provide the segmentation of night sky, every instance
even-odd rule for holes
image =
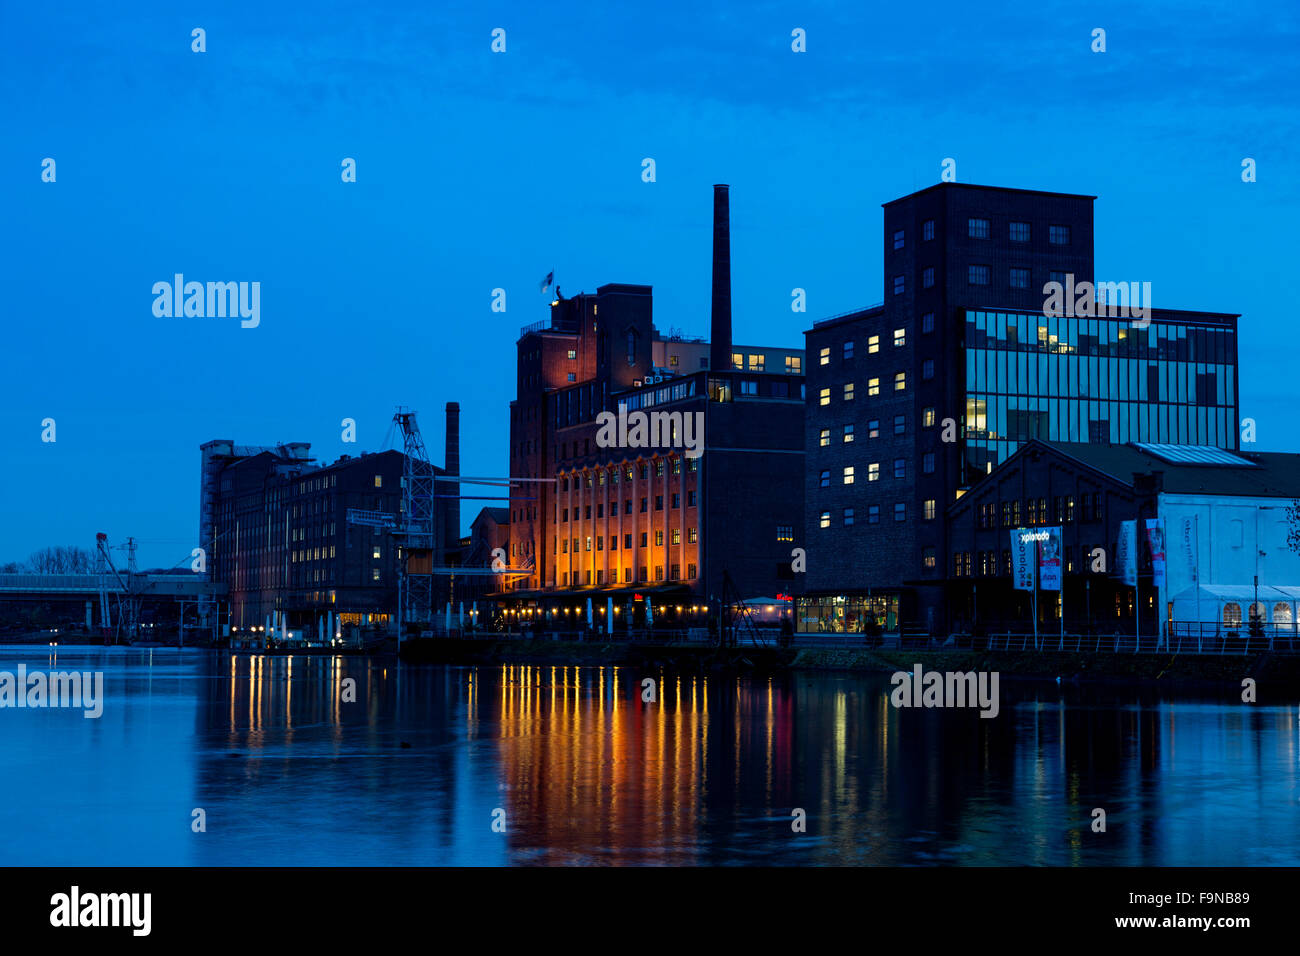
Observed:
[[[175,566],[196,546],[199,444],[215,437],[252,445],[307,440],[320,461],[383,448],[395,404],[420,409],[427,446],[441,464],[444,402],[460,401],[464,473],[505,475],[515,342],[520,327],[548,316],[537,282],[553,268],[565,296],[612,281],[653,284],[659,330],[708,333],[712,183],[731,183],[736,342],[799,347],[812,321],[882,300],[880,204],[937,182],[944,157],[956,158],[959,182],[1095,194],[1098,277],[1152,282],[1155,306],[1241,313],[1241,415],[1258,421],[1258,450],[1299,451],[1289,350],[1298,220],[1295,61],[1300,29],[1295,5],[1101,4],[807,4],[567,4],[563,13],[535,4],[230,3],[166,4],[7,4],[0,18],[0,200],[6,237],[0,275],[7,312],[0,341],[0,564],[48,545],[140,540],[140,567]],[[238,318],[155,318],[151,288],[178,272],[189,280],[261,282],[260,326],[241,329]],[[807,289],[808,313],[791,313],[792,288]],[[345,416],[359,422],[357,445],[340,441]],[[1256,159],[1258,182],[1242,183],[1242,158]],[[357,160],[357,183],[340,181],[344,157]],[[1091,52],[1093,28],[1106,29],[1106,53]],[[41,442],[43,418],[55,418],[57,442]],[[807,53],[791,52],[793,29],[806,30]],[[506,289],[507,312],[492,312],[492,289]],[[506,53],[491,52],[493,28],[506,30]],[[193,28],[205,29],[207,52],[191,52]],[[41,182],[44,158],[56,160],[56,183]],[[655,159],[657,182],[642,182],[643,158]],[[466,528],[480,503],[464,503]]]

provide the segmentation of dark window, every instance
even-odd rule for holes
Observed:
[[[1016,288],[1025,289],[1029,288],[1030,273],[1028,269],[1024,268],[1017,268],[1013,267],[1009,271],[1010,288]]]
[[[1028,242],[1030,239],[1030,224],[1026,222],[1011,222],[1009,225],[1009,240],[1015,242]]]
[[[990,267],[987,265],[970,265],[968,271],[968,283],[974,285],[988,285],[990,281]]]
[[[1067,225],[1051,225],[1049,228],[1049,243],[1055,245],[1070,245],[1070,227]]]
[[[896,275],[893,279],[893,293],[896,295],[902,294],[905,290],[905,277],[902,275]]]
[[[933,240],[935,233],[935,224],[933,220],[927,220],[923,223],[922,230],[922,239],[925,241]]]
[[[935,282],[935,271],[933,267],[928,267],[923,270],[922,279],[922,288],[930,288],[934,286]]]
[[[879,505],[870,505],[868,508],[868,524],[875,524],[879,523]]]
[[[968,238],[988,239],[990,235],[990,224],[988,219],[980,218],[968,218]]]
[[[896,415],[894,421],[894,433],[897,435],[905,434],[905,415]]]
[[[933,359],[927,359],[923,361],[922,372],[922,376],[923,380],[928,380],[933,379],[935,366]]]
[[[934,332],[934,312],[929,312],[924,314],[923,314],[921,322],[921,331],[924,333]]]
[[[904,230],[896,230],[893,235],[893,247],[895,250],[903,248],[905,243],[905,234]]]
[[[820,474],[820,487],[826,488],[830,486],[830,474],[829,470],[822,470]]]

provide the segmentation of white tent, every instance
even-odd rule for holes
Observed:
[[[1249,626],[1251,606],[1257,598],[1262,607],[1262,621],[1277,633],[1294,633],[1297,620],[1297,607],[1300,603],[1300,586],[1281,586],[1244,584],[1240,585],[1202,585],[1190,587],[1174,596],[1172,618],[1176,631],[1182,626],[1202,625],[1204,629],[1214,624],[1219,629],[1228,631]]]

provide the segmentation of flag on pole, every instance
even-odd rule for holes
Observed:
[[[552,269],[539,284],[539,290],[541,294],[545,294],[554,282],[554,272]]]

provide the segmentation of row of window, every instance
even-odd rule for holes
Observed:
[[[880,352],[881,345],[880,340],[881,336],[877,334],[866,337],[866,346],[867,354],[876,354]],[[854,358],[855,350],[855,341],[850,339],[841,343],[841,359],[846,361]],[[926,334],[934,331],[934,312],[929,312],[922,315],[921,320],[921,331]],[[893,332],[892,340],[894,347],[904,347],[907,341],[906,328],[895,328]],[[819,364],[823,366],[829,365],[831,360],[831,347],[827,346],[819,349]]]
[[[934,474],[935,466],[935,452],[927,452],[922,454],[922,472],[926,474]],[[897,479],[905,479],[907,458],[894,458],[893,463],[893,477]],[[844,466],[842,473],[842,484],[847,485],[856,484],[856,466]],[[880,480],[880,462],[868,463],[866,475],[868,483]],[[819,478],[819,486],[828,489],[831,485],[831,470],[821,470]]]
[[[630,481],[634,480],[634,465],[617,467],[601,468],[586,472],[582,476],[560,477],[560,490],[566,492],[570,490],[570,479],[574,490],[578,490],[585,479],[586,488],[619,484],[621,480]],[[681,475],[683,458],[674,456],[670,459],[659,458],[654,461],[655,477],[663,477],[668,469],[672,475]],[[642,462],[639,466],[635,466],[635,473],[640,480],[648,480],[650,476],[650,463]],[[686,458],[686,469],[688,473],[698,472],[698,458]]]
[[[585,536],[585,551],[590,552],[594,549],[598,552],[606,550],[605,544],[608,539],[608,551],[619,551],[619,535],[610,535],[607,540],[605,536]],[[553,540],[553,553],[570,554],[570,540],[572,544],[572,553],[579,553],[582,540],[577,537],[557,539]],[[669,540],[672,546],[680,545],[682,540],[682,529],[672,529]],[[698,530],[692,526],[686,530],[686,541],[690,544],[698,543]],[[663,530],[654,531],[655,547],[663,547],[665,540],[665,534]],[[634,534],[628,532],[624,537],[623,550],[632,550]],[[639,547],[644,548],[648,546],[648,532],[641,532],[639,536]]]
[[[594,574],[594,583],[598,585],[618,583],[618,569],[611,569],[607,582],[604,569],[597,569]],[[590,568],[583,572],[572,572],[572,585],[576,587],[580,584],[593,585],[593,573]],[[669,580],[681,580],[681,565],[672,563],[669,567]],[[649,568],[643,566],[637,569],[637,582],[644,583],[649,580]],[[695,580],[698,576],[697,565],[690,562],[687,566],[686,580]],[[665,581],[665,566],[657,565],[654,569],[654,581]],[[624,567],[622,581],[629,584],[632,580],[632,568]],[[570,573],[566,571],[562,575],[563,586],[570,586]],[[579,573],[584,574],[584,579],[580,581]]]
[[[574,521],[592,520],[592,505],[587,504],[580,518],[578,506],[572,509]],[[669,496],[670,508],[675,509],[681,507],[681,494],[674,492]],[[570,520],[570,508],[560,509],[557,503],[556,508],[560,521],[566,523]],[[654,500],[654,511],[664,511],[665,495],[655,495]],[[686,494],[687,507],[695,507],[697,503],[696,490],[689,490]],[[639,513],[647,513],[649,509],[649,497],[641,497]],[[595,517],[599,519],[605,517],[605,502],[598,502]],[[624,499],[624,514],[633,514],[633,499]],[[612,518],[619,513],[617,501],[609,503],[609,513]]]
[[[922,512],[923,520],[934,520],[937,505],[934,499],[928,499],[923,503]],[[907,520],[907,503],[897,501],[894,505],[894,520],[899,523]],[[844,526],[853,526],[856,522],[856,509],[852,507],[847,507],[842,510],[842,521]],[[867,524],[876,524],[880,523],[880,505],[868,505],[867,510]],[[819,528],[826,529],[831,527],[832,522],[830,510],[823,510],[819,517]]]
[[[1026,526],[1064,525],[1075,522],[1075,496],[1055,496],[1053,509],[1049,511],[1049,501],[1047,497],[1030,498],[1025,501],[1023,524],[1021,500],[1010,500],[997,503],[990,502],[981,504],[977,512],[977,524],[980,529],[1015,528]],[[1082,494],[1079,498],[1081,523],[1089,523],[1103,519],[1101,492]],[[999,512],[1001,516],[1000,525],[998,521]]]
[[[900,371],[895,373],[893,380],[893,392],[901,392],[906,390],[906,371]],[[935,373],[935,364],[932,359],[923,360],[922,369],[922,380],[932,380]],[[878,396],[881,392],[880,377],[872,377],[867,380],[867,396]],[[843,401],[847,402],[855,400],[856,390],[856,384],[850,381],[842,386]],[[819,406],[828,406],[831,402],[832,387],[824,387],[819,390]]]
[[[967,238],[991,239],[991,221],[987,218],[969,216],[967,224]],[[1008,238],[1010,242],[1027,243],[1031,240],[1031,223],[1023,221],[1011,221],[1008,225]],[[1071,231],[1068,225],[1050,224],[1049,229],[1049,243],[1053,245],[1070,245]],[[922,241],[932,241],[935,235],[935,220],[925,220],[922,225]],[[893,250],[900,250],[905,247],[906,239],[905,230],[900,229],[893,233]]]
[[[1011,550],[1003,549],[1000,553],[995,550],[953,553],[953,573],[955,577],[986,577],[1009,576],[1013,573],[1012,554]],[[1065,546],[1062,550],[1064,569],[1071,574],[1077,570],[1087,570],[1090,566],[1088,558],[1103,546],[1099,545],[1082,545],[1077,552],[1082,564],[1075,563],[1076,552],[1074,546]],[[926,561],[925,567],[935,567],[933,561]],[[932,553],[934,549],[925,549]]]
[[[854,443],[857,434],[854,423],[846,423],[841,426],[841,443]],[[922,410],[922,428],[934,427],[936,420],[936,415],[934,407],[927,407]],[[865,434],[868,439],[875,439],[880,437],[880,420],[867,420]],[[906,416],[901,414],[894,417],[893,430],[894,435],[906,435]],[[827,447],[831,445],[831,428],[821,428],[819,432],[819,447]]]

